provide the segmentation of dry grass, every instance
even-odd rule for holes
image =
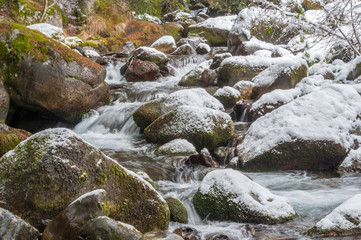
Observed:
[[[106,37],[107,27],[105,19],[100,16],[96,15],[89,17],[86,29],[89,35],[96,37],[94,36],[101,37]]]

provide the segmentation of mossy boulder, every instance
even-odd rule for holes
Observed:
[[[89,221],[83,229],[80,235],[81,239],[98,239],[117,240],[121,239],[132,240],[138,240],[142,237],[142,233],[132,226],[128,224],[115,220],[105,216],[101,216],[93,219]]]
[[[144,129],[157,119],[157,118],[179,106],[184,105],[189,105],[201,107],[205,107],[218,110],[224,111],[224,108],[220,102],[209,94],[203,89],[199,88],[190,89],[180,90],[173,93],[165,97],[153,100],[140,106],[133,114],[133,118],[135,122],[140,128]]]
[[[217,147],[226,144],[233,134],[233,123],[229,115],[221,111],[208,108],[182,105],[156,119],[153,123],[146,128],[144,132],[144,136],[148,142],[157,143],[165,143],[178,138],[182,138],[187,140],[190,142],[199,150],[206,148],[212,151]]]
[[[10,100],[9,96],[4,87],[0,76],[0,123],[3,122],[5,122],[8,112],[10,104]],[[1,67],[0,69],[1,71]]]
[[[4,239],[26,240],[32,240],[37,239],[40,235],[39,231],[32,226],[28,223],[17,216],[6,210],[7,209],[0,208],[0,221],[1,225],[0,230],[0,238],[6,240]]]
[[[228,169],[216,170],[211,172],[206,175],[201,184],[200,188],[193,197],[193,203],[198,214],[203,218],[207,217],[211,220],[229,221],[255,223],[272,224],[281,223],[293,219],[297,216],[287,199],[273,194],[267,189],[249,179],[249,178],[236,170]]]
[[[69,240],[74,239],[80,234],[81,230],[87,223],[89,221],[96,217],[101,216],[107,216],[109,213],[109,211],[106,199],[106,191],[102,189],[98,189],[91,192],[84,194],[74,201],[64,210],[49,223],[45,229],[42,235],[42,240],[56,240],[67,239]]]
[[[291,61],[287,64],[276,64],[269,67],[263,71],[258,75],[252,79],[254,86],[252,92],[251,98],[256,99],[260,98],[264,94],[272,91],[276,89],[287,89],[294,88],[303,78],[307,77],[308,73],[307,71],[308,69],[306,61],[299,61],[293,62]]]
[[[188,214],[186,209],[182,203],[177,199],[170,197],[165,199],[169,207],[171,215],[170,216],[170,220],[176,222],[188,224]]]
[[[96,189],[103,189],[107,191],[107,203],[110,217],[133,225],[143,232],[151,231],[155,229],[168,229],[169,211],[167,204],[151,185],[134,173],[124,168],[115,161],[107,157],[99,150],[85,142],[78,136],[70,130],[59,128],[61,129],[51,129],[40,132],[25,141],[12,151],[3,156],[0,160],[0,185],[3,191],[0,197],[3,206],[38,227],[42,225],[42,219],[53,219],[73,201],[83,194]]]
[[[184,28],[181,24],[174,22],[168,22],[164,24],[164,27],[168,35],[170,35],[176,40],[174,41],[178,41],[183,37],[184,33]]]
[[[241,101],[241,94],[237,89],[227,86],[224,87],[219,89],[218,89],[213,96],[219,100],[224,106],[226,108],[230,108],[234,106],[240,99]]]
[[[343,203],[332,211],[332,212],[315,224],[315,226],[306,233],[315,237],[323,237],[346,236],[361,236],[361,194],[357,194]]]
[[[31,136],[31,133],[21,129],[12,128],[8,126],[3,123],[0,123],[0,157],[4,155],[7,152],[13,149],[22,141],[26,139]]]
[[[226,16],[222,17],[210,18],[200,23],[189,26],[189,30],[188,35],[191,36],[197,36],[205,38],[210,46],[226,46],[227,44],[228,35],[235,19],[237,19],[235,15],[231,16]]]
[[[156,149],[155,153],[157,154],[155,155],[172,156],[187,156],[196,153],[196,149],[195,148],[191,143],[186,140],[182,139],[175,139],[163,145]]]
[[[87,58],[82,56],[58,42],[49,38],[37,31],[28,29],[22,25],[12,24],[2,22],[0,30],[0,63],[5,66],[1,73],[4,80],[4,85],[13,103],[20,107],[40,114],[53,116],[69,122],[76,122],[80,120],[82,116],[92,108],[109,103],[110,98],[108,85],[104,81],[106,72],[103,67]]]

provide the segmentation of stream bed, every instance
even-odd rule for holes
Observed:
[[[195,211],[192,202],[192,198],[205,175],[214,169],[202,167],[192,167],[184,165],[184,157],[159,157],[154,154],[157,145],[147,143],[132,119],[133,112],[145,102],[161,97],[180,89],[177,85],[181,77],[205,59],[201,57],[194,57],[173,62],[177,66],[175,76],[162,78],[154,82],[145,82],[129,83],[120,76],[119,70],[123,63],[111,60],[107,68],[107,81],[111,87],[113,99],[111,105],[102,107],[96,110],[92,110],[74,129],[84,139],[102,150],[109,156],[116,160],[125,167],[136,172],[141,171],[146,172],[159,186],[158,191],[165,197],[176,197],[184,204],[188,211],[189,224],[170,223],[169,231],[173,231],[177,228],[184,226],[189,226],[197,229],[200,239],[204,240],[216,234],[223,234],[233,239],[311,239],[303,234],[318,221],[347,199],[361,192],[361,175],[345,175],[296,171],[261,173],[246,173],[251,179],[267,188],[274,193],[288,198],[299,217],[292,221],[282,224],[272,225],[250,224],[243,224],[231,222],[215,222],[200,218]],[[237,134],[242,134],[249,124],[237,122],[236,127]],[[360,239],[356,237],[343,237],[341,238],[326,238],[329,239]],[[216,89],[209,89],[211,93]]]

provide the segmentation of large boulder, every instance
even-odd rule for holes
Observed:
[[[183,36],[184,28],[181,24],[174,22],[168,22],[164,24],[164,27],[167,32],[167,34],[171,35],[175,40],[175,41],[179,41],[182,37]]]
[[[89,59],[82,56],[58,42],[49,38],[35,30],[31,30],[20,25],[4,23],[0,31],[0,63],[4,69],[0,73],[4,79],[4,85],[13,103],[18,106],[34,112],[42,114],[54,116],[69,122],[77,122],[90,109],[109,103],[110,98],[108,85],[104,81],[106,72],[104,68]]]
[[[202,37],[206,39],[208,44],[212,46],[226,46],[227,44],[228,35],[237,16],[233,15],[231,16],[226,16],[213,18],[209,18],[203,22],[189,26],[189,36],[198,36]]]
[[[316,88],[310,93],[298,98],[259,118],[252,124],[242,141],[237,147],[239,158],[239,166],[244,169],[260,171],[301,169],[302,170],[334,170],[339,166],[346,156],[347,151],[355,144],[350,136],[353,130],[356,119],[361,116],[361,97],[355,89],[351,86],[339,84],[327,84]]]
[[[99,216],[107,216],[109,213],[109,211],[106,199],[106,191],[102,189],[98,189],[91,192],[84,194],[74,201],[48,224],[43,233],[42,238],[44,240],[48,240],[75,239],[80,233],[83,227],[92,219]]]
[[[238,82],[242,80],[246,80],[250,81],[264,70],[273,65],[280,67],[282,66],[286,66],[286,72],[291,76],[291,80],[295,79],[292,83],[287,85],[291,85],[299,79],[298,75],[298,71],[292,74],[292,70],[300,68],[301,66],[305,64],[305,60],[292,56],[287,56],[274,58],[268,57],[261,57],[253,55],[248,56],[239,56],[226,58],[221,64],[219,69],[218,84],[220,87],[227,86],[232,86]],[[273,78],[270,77],[266,79],[263,85],[267,85],[266,83],[272,84],[277,78],[278,75],[274,74],[277,75]],[[303,66],[300,70],[302,77],[305,77]],[[279,68],[271,68],[276,71]],[[260,86],[262,82],[260,77]],[[281,77],[280,81],[283,80]]]
[[[121,239],[132,240],[138,240],[142,237],[142,233],[135,228],[131,225],[115,220],[105,216],[101,216],[93,219],[89,221],[83,229],[80,235],[81,239],[88,240],[102,239],[111,240],[117,240]]]
[[[212,109],[224,111],[223,105],[216,99],[209,94],[203,89],[199,88],[190,89],[180,90],[168,95],[168,96],[153,100],[143,105],[136,110],[133,114],[133,118],[136,124],[143,129],[144,129],[162,115],[172,110],[177,106],[186,105],[201,107],[211,108]]]
[[[255,223],[272,224],[284,222],[295,218],[296,214],[292,207],[286,198],[272,194],[269,190],[254,182],[238,171],[230,169],[216,170],[207,174],[203,180],[199,189],[193,198],[193,203],[198,214],[203,218],[207,217],[212,220],[242,222]]]
[[[316,225],[308,231],[309,234],[320,237],[335,236],[361,235],[361,194],[357,194],[343,203],[332,211],[331,213],[316,223]]]
[[[198,151],[205,147],[212,151],[217,147],[221,145],[225,145],[231,137],[233,133],[233,123],[229,115],[219,110],[214,110],[209,108],[185,105],[178,107],[156,119],[154,122],[145,129],[144,134],[147,141],[154,143],[165,143],[178,138],[182,138],[187,140],[195,146]]]
[[[5,87],[4,89],[3,83],[0,76],[0,123],[2,122],[4,123],[6,119],[8,112],[10,104],[10,99],[8,93],[7,94]]]
[[[294,88],[298,82],[300,82],[303,78],[307,77],[307,62],[304,60],[293,61],[291,60],[286,63],[276,64],[269,67],[252,79],[254,85],[251,98],[257,99],[267,92],[270,92],[276,89],[287,89]]]
[[[0,208],[0,238],[5,240],[9,239],[20,240],[33,240],[37,239],[40,235],[39,231],[33,227],[28,223],[17,216],[6,210],[2,208]]]
[[[31,133],[21,129],[12,128],[2,123],[0,123],[0,157],[6,153],[7,152],[13,149],[22,141],[31,136]]]
[[[72,202],[81,195],[93,190],[102,188],[107,191],[107,201],[110,217],[133,225],[143,232],[168,228],[169,210],[165,201],[154,189],[150,184],[134,173],[124,168],[115,161],[107,157],[99,150],[84,141],[72,131],[60,128],[46,130],[36,134],[24,141],[13,150],[4,155],[0,160],[0,187],[3,191],[0,197],[0,201],[4,202],[4,208],[8,209],[28,221],[36,227],[41,226],[42,220],[54,218]]]
[[[168,57],[163,53],[154,48],[148,47],[138,47],[133,53],[133,57],[140,60],[145,61],[149,61],[154,63],[158,65],[159,66],[166,64],[168,61]]]
[[[164,53],[169,53],[173,52],[176,48],[176,44],[175,40],[172,36],[166,35],[168,36],[164,36],[155,41],[151,46],[151,47],[156,49]]]
[[[227,43],[229,52],[234,56],[251,54],[246,50],[244,42],[249,41],[253,37],[268,43],[279,44],[285,44],[299,33],[303,25],[301,24],[300,19],[293,17],[286,16],[280,11],[267,9],[260,7],[254,6],[249,8],[244,8],[238,15],[234,24],[230,30]]]
[[[152,62],[148,61],[144,61],[137,59],[132,59],[132,60],[127,67],[127,68],[124,75],[127,81],[131,82],[146,81],[153,81],[157,79],[161,76],[159,66]]]

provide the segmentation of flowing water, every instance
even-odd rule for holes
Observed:
[[[169,231],[184,226],[189,226],[198,230],[198,234],[201,240],[216,234],[223,234],[233,239],[310,239],[303,233],[344,201],[354,195],[361,192],[361,177],[356,175],[341,176],[336,174],[312,173],[299,171],[264,173],[246,173],[250,178],[269,189],[276,194],[287,197],[299,216],[297,219],[284,224],[273,225],[245,224],[230,222],[215,222],[200,218],[195,211],[192,202],[192,197],[197,190],[203,177],[213,169],[201,167],[190,167],[184,165],[184,158],[178,157],[158,157],[153,154],[157,145],[147,143],[132,119],[132,113],[145,102],[164,96],[179,89],[177,84],[182,76],[193,68],[200,62],[204,60],[201,56],[183,59],[173,60],[172,64],[176,67],[176,76],[162,78],[155,82],[148,82],[128,83],[120,75],[119,70],[123,63],[118,61],[110,60],[107,69],[107,82],[111,85],[113,99],[112,104],[90,112],[73,130],[89,142],[103,150],[107,154],[124,166],[136,172],[141,171],[146,172],[159,186],[158,190],[165,197],[171,196],[180,199],[187,209],[189,216],[189,224],[184,225],[176,223],[170,223]],[[242,122],[235,122],[237,134],[244,134],[249,124]],[[359,239],[350,237],[328,238],[329,239]]]

